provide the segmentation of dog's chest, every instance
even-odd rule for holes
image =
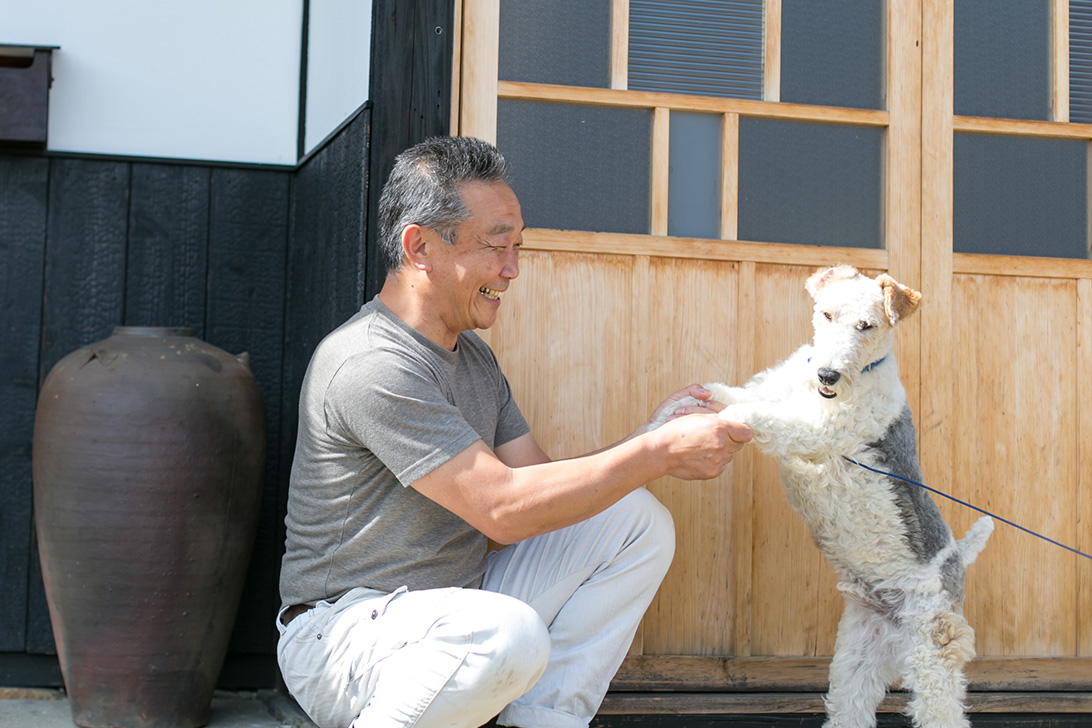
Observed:
[[[849,468],[857,467],[845,462],[829,461],[825,463],[782,462],[781,475],[788,501],[806,522],[818,547],[839,570],[871,582],[890,574],[892,564],[916,562],[916,558],[907,544],[905,515],[884,478],[867,472],[853,473]]]

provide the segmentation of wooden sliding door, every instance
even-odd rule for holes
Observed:
[[[802,283],[816,267],[847,262],[869,272],[884,271],[925,293],[923,311],[899,329],[896,352],[917,425],[928,484],[1082,549],[1092,548],[1092,384],[1092,263],[1089,259],[1088,151],[1092,117],[1092,73],[1084,75],[1087,12],[1074,1],[873,0],[819,3],[806,0],[462,0],[452,131],[490,139],[508,156],[527,225],[520,273],[489,336],[539,440],[555,458],[578,454],[624,437],[667,393],[694,381],[740,382],[810,339],[810,304]],[[677,558],[614,685],[620,689],[822,690],[841,605],[832,572],[784,498],[773,461],[749,450],[718,480],[696,484],[667,479],[649,486],[676,516]],[[999,523],[992,541],[970,573],[966,611],[979,636],[973,687],[992,690],[1075,689],[1092,680],[1092,564]],[[953,530],[962,532],[978,514],[942,501]]]

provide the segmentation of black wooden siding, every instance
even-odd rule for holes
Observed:
[[[55,660],[35,661],[17,657],[55,654],[32,527],[30,461],[34,408],[38,386],[55,363],[72,350],[109,336],[115,325],[190,326],[203,339],[232,353],[247,352],[266,405],[270,448],[259,530],[223,682],[231,685],[274,685],[272,655],[287,476],[294,441],[296,398],[308,358],[318,340],[363,303],[368,108],[363,111],[299,169],[225,166],[51,156],[0,155],[0,258],[4,267],[0,297],[0,325],[7,336],[0,356],[0,617],[0,684],[54,684],[60,681]]]
[[[298,416],[298,392],[315,345],[377,291],[384,274],[368,221],[374,218],[379,184],[403,148],[428,136],[449,133],[453,0],[375,0],[370,101],[295,168],[191,163],[0,150],[0,455],[0,685],[45,686],[61,685],[32,526],[31,440],[38,387],[52,366],[70,351],[108,336],[116,325],[192,326],[199,337],[234,354],[247,351],[266,404],[270,452],[259,529],[241,604],[220,686],[230,689],[276,686],[274,617],[279,603],[277,582],[284,539],[283,519]]]

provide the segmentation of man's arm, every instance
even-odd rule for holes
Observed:
[[[495,455],[480,440],[411,485],[414,489],[457,515],[498,543],[511,543],[577,523],[599,513],[636,488],[667,474],[686,480],[711,478],[719,475],[750,436],[748,427],[712,416],[683,416],[652,432],[636,434],[604,450],[580,457],[552,462],[528,434],[498,448]]]
[[[495,448],[495,454],[502,463],[512,468],[523,467],[551,462],[551,458],[543,451],[531,433],[529,432],[522,436]]]

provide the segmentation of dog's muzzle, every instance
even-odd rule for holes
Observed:
[[[840,373],[829,368],[824,367],[817,370],[817,377],[822,385],[818,389],[819,394],[823,397],[828,399],[835,398],[838,394],[829,388],[837,383],[841,377]]]

